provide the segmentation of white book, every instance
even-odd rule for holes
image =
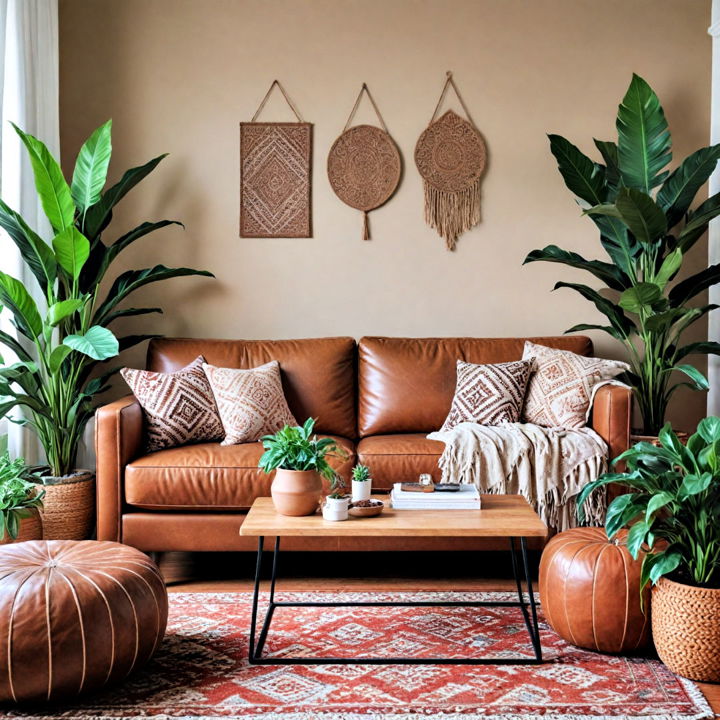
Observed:
[[[446,510],[479,509],[481,504],[479,492],[474,485],[461,485],[460,490],[452,492],[443,492],[423,493],[401,490],[400,483],[396,483],[390,497],[392,507],[396,509]]]

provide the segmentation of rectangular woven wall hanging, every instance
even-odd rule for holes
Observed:
[[[285,237],[312,237],[311,199],[312,124],[304,121],[278,81],[274,80],[251,122],[240,124],[240,147],[241,169],[240,198],[240,236],[276,238]],[[277,85],[299,121],[297,122],[255,122],[273,89]]]

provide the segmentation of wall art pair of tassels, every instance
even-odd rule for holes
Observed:
[[[241,123],[241,203],[240,234],[244,237],[309,237],[311,232],[310,190],[312,126],[304,122],[277,79],[272,85],[250,123]],[[476,127],[453,79],[449,71],[443,89],[428,126],[416,143],[415,162],[424,184],[425,221],[445,239],[447,248],[453,250],[459,235],[477,225],[480,220],[480,183],[486,162],[486,149],[482,136]],[[328,177],[333,190],[343,202],[363,213],[363,240],[370,239],[368,213],[386,203],[397,189],[403,171],[400,153],[367,86],[363,84],[342,133],[333,144],[327,159]],[[256,119],[276,84],[298,119],[298,123],[256,123]],[[350,126],[364,94],[368,95],[381,126],[367,125]],[[450,86],[455,91],[467,120],[450,110],[436,118]]]

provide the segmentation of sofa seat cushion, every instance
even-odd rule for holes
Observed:
[[[429,473],[436,482],[440,482],[440,471],[438,467],[438,461],[445,447],[443,442],[428,439],[424,433],[409,433],[371,436],[362,439],[357,447],[358,461],[369,467],[373,483],[373,490],[382,491],[390,491],[395,482],[417,482],[419,474]]]
[[[168,449],[143,456],[128,464],[125,471],[125,502],[133,507],[161,510],[186,510],[208,511],[247,510],[256,498],[269,495],[273,475],[267,475],[256,466],[264,450],[260,442],[226,446],[215,443],[206,443]],[[332,460],[333,467],[348,481],[355,459],[354,442],[341,437],[332,436],[348,455],[347,460]]]

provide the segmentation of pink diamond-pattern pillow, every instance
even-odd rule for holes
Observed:
[[[543,426],[576,429],[585,426],[594,390],[599,384],[603,385],[630,368],[625,362],[583,356],[567,351],[555,349],[525,341],[523,359],[535,358],[536,370],[530,379],[522,415],[523,421]]]
[[[298,424],[288,407],[282,388],[279,363],[275,360],[264,365],[251,369],[220,368],[205,363],[203,367],[213,391],[225,434],[222,446],[256,441],[266,434],[274,433],[286,425],[294,426]]]
[[[485,425],[499,425],[519,421],[527,384],[534,365],[533,360],[526,360],[499,364],[479,365],[457,360],[457,384],[450,411],[440,431],[446,431],[463,422],[473,422]]]
[[[203,369],[204,358],[200,355],[192,363],[174,373],[165,373],[123,368],[121,374],[142,407],[145,415],[147,428],[146,449],[151,452],[188,443],[219,440],[223,435],[223,429],[211,388]]]

